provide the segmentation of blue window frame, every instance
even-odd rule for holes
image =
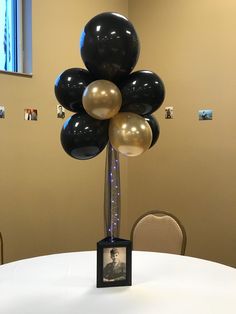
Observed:
[[[32,61],[31,54],[31,40],[32,42],[31,36],[32,32],[31,31],[31,0],[0,0],[0,71],[17,72],[21,72],[32,73],[31,59]],[[27,56],[27,59],[24,57]]]

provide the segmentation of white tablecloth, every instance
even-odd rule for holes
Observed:
[[[168,254],[144,252],[133,252],[133,285],[128,287],[96,288],[96,252],[88,252],[57,254],[22,260],[0,266],[0,314],[91,314],[95,313],[128,314],[153,314],[179,314],[236,314],[236,269],[220,264],[190,257]]]

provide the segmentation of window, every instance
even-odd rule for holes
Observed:
[[[31,4],[31,0],[0,0],[0,70],[3,71],[25,73],[31,74],[32,70],[32,33]]]

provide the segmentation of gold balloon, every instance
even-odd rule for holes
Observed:
[[[121,106],[122,100],[121,92],[115,84],[109,81],[105,80],[96,80],[88,85],[83,94],[82,100],[84,108],[89,115],[96,119],[102,120],[111,118],[116,115],[119,111]]]
[[[110,120],[109,131],[109,140],[114,148],[119,152],[127,156],[137,156],[148,150],[151,144],[152,140],[152,131],[150,126],[148,122],[142,117],[134,113],[126,112],[121,112],[123,113],[118,113],[115,117]]]

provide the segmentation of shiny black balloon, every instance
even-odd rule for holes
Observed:
[[[130,74],[119,86],[122,96],[122,104],[121,111],[130,112],[142,115],[149,114],[153,112],[159,108],[163,102],[165,97],[165,88],[163,83],[161,79],[158,75],[153,72],[149,71],[137,71]]]
[[[59,103],[64,107],[69,110],[73,112],[83,112],[84,110],[82,103],[82,95],[86,87],[94,80],[91,74],[87,70],[79,68],[71,68],[66,70],[58,76],[55,82],[55,86],[54,88],[56,97]]]
[[[81,56],[87,69],[98,79],[104,79],[117,82],[130,73],[136,64],[139,56],[139,42],[137,34],[132,24],[123,16],[117,13],[107,12],[106,13],[102,13],[94,17],[87,23],[81,36],[80,43]]]
[[[67,119],[62,128],[61,133],[61,143],[65,151],[72,157],[76,159],[83,160],[91,159],[99,154],[105,147],[108,141],[108,130],[109,120],[97,120],[93,118],[86,113],[79,114],[75,114],[68,119]]]
[[[145,115],[144,117],[145,119],[149,124],[152,130],[152,135],[153,135],[151,144],[149,148],[151,148],[157,141],[159,137],[160,133],[160,129],[159,125],[157,121],[154,117],[155,116],[153,116],[149,114],[150,115]]]

